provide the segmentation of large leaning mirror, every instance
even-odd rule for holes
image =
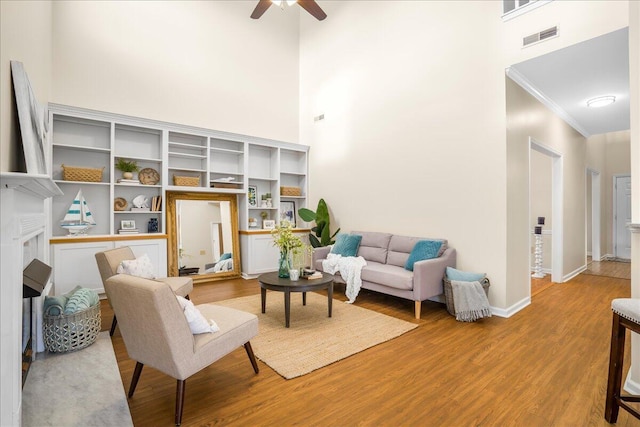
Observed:
[[[217,194],[198,192],[166,192],[168,243],[168,267],[170,276],[193,276],[194,284],[224,278],[239,277],[241,272],[239,250],[237,198],[235,194]]]

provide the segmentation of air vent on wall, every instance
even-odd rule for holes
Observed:
[[[523,39],[523,47],[554,37],[558,35],[558,30],[557,26],[555,26],[539,32],[525,37]]]

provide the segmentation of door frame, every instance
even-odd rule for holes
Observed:
[[[616,259],[618,257],[617,240],[617,218],[618,214],[617,209],[617,179],[622,178],[631,178],[631,174],[627,173],[623,174],[613,174],[612,178],[613,178],[612,192],[613,194],[612,201],[613,205],[612,214],[612,225],[613,247],[613,255]]]
[[[534,137],[529,137],[528,167],[529,173],[529,186],[528,190],[529,210],[527,225],[527,233],[529,237],[529,247],[531,247],[532,241],[531,231],[529,228],[529,221],[531,217],[531,151],[534,150],[551,158],[552,162],[552,216],[553,220],[552,231],[552,258],[551,278],[552,282],[559,283],[563,283],[563,234],[564,230],[563,217],[563,155],[538,141]]]
[[[587,167],[586,170],[587,175],[591,177],[591,206],[586,206],[586,209],[591,209],[591,218],[592,256],[592,261],[601,261],[602,256],[601,249],[601,176],[600,172],[594,169]]]

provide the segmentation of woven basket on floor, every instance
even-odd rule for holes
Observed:
[[[56,316],[44,312],[43,331],[45,348],[51,352],[64,352],[82,349],[93,343],[96,339],[101,328],[100,302],[84,310],[68,315],[63,314]],[[51,306],[48,311],[54,307],[58,307],[62,313],[62,307],[58,306]]]
[[[68,181],[95,182],[101,182],[104,168],[93,168],[85,167],[67,166],[62,163],[61,167],[63,171],[63,180]]]
[[[199,186],[200,184],[200,177],[180,176],[174,175],[173,177],[174,185],[179,186]]]
[[[445,301],[447,310],[450,314],[455,316],[455,307],[452,288],[451,281],[446,277],[442,280],[444,280],[444,287]],[[489,279],[485,277],[484,279],[480,280],[480,282],[485,292],[488,297],[488,289],[490,285]]]

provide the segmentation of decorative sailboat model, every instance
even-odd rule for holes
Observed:
[[[81,190],[79,190],[60,225],[63,228],[68,230],[70,235],[85,234],[90,227],[96,225],[89,208],[83,195]]]

